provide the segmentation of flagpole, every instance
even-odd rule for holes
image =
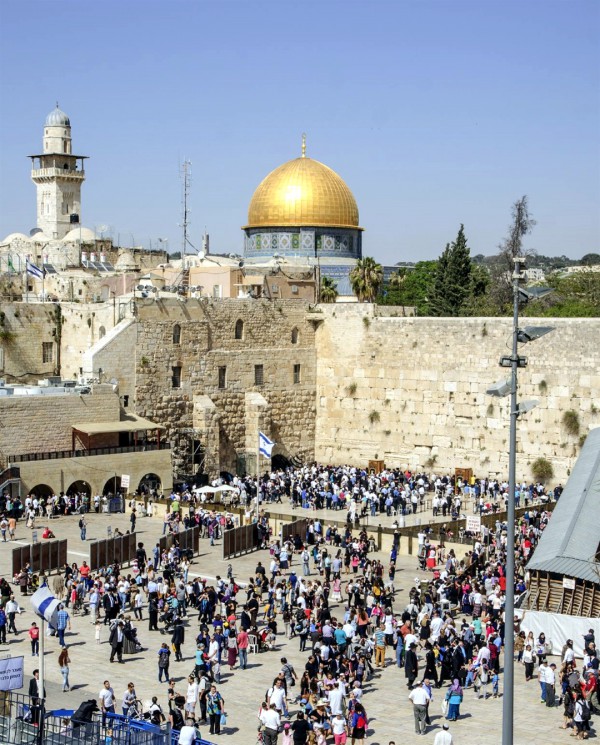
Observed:
[[[258,428],[257,448],[256,469],[256,499],[257,521],[257,525],[259,521],[260,507],[260,491],[259,487],[260,481],[260,468],[259,464],[260,460],[260,429]]]
[[[45,667],[44,657],[45,643],[45,619],[41,617],[41,626],[39,640],[39,682],[41,698],[44,699],[44,689]]]

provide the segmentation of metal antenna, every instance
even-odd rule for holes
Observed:
[[[187,245],[189,242],[187,232],[188,234],[189,217],[188,200],[191,183],[191,162],[186,159],[183,163],[181,169],[181,177],[183,190],[182,203],[183,220],[181,226],[183,230],[182,263],[182,268],[186,269],[186,253]]]

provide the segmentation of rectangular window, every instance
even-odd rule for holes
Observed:
[[[255,365],[254,370],[254,382],[255,386],[262,386],[264,383],[264,369],[262,364],[258,365]]]
[[[294,364],[293,371],[293,383],[298,385],[301,381],[301,365],[299,364]]]
[[[227,370],[226,366],[220,366],[218,369],[218,389],[225,389],[227,386]]]
[[[173,366],[172,369],[172,388],[181,388],[181,370],[182,370],[181,366]]]
[[[53,357],[54,343],[52,342],[42,342],[42,363],[53,363]]]

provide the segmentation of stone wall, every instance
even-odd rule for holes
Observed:
[[[317,376],[317,404],[315,458],[325,462],[366,464],[369,459],[382,458],[388,465],[444,471],[458,467],[473,467],[475,474],[508,474],[509,400],[487,397],[486,388],[509,375],[497,365],[501,355],[510,354],[512,318],[426,318],[378,317],[372,305],[322,306],[316,336]],[[531,480],[530,464],[541,455],[554,464],[556,479],[564,482],[580,451],[579,439],[591,428],[600,426],[600,319],[527,319],[523,325],[553,325],[556,330],[535,342],[520,346],[520,353],[528,357],[529,366],[519,371],[519,400],[539,399],[541,405],[518,420],[517,479]],[[569,435],[563,423],[564,412],[574,410],[580,419],[580,435]]]
[[[26,396],[0,396],[0,460],[4,466],[8,455],[72,449],[72,427],[74,423],[88,422],[119,421],[120,417],[119,399],[110,386],[96,386],[93,393],[81,396],[76,394]]]
[[[235,471],[238,461],[249,455],[246,440],[246,393],[256,391],[268,402],[271,430],[267,433],[277,444],[274,454],[312,458],[314,450],[315,406],[315,351],[313,326],[306,318],[307,304],[301,301],[265,301],[228,299],[220,301],[201,300],[143,301],[138,303],[136,358],[136,412],[167,427],[167,436],[175,450],[174,457],[176,470],[189,471],[189,453],[194,435],[181,431],[194,427],[193,402],[195,396],[208,396],[216,406],[219,426],[220,470]],[[181,387],[173,388],[172,379],[174,367],[181,367]],[[255,365],[263,365],[263,385],[255,385]],[[243,321],[242,338],[235,339],[236,321]],[[219,388],[219,368],[225,368],[225,382],[225,387]],[[174,325],[180,326],[180,343],[173,343]],[[300,365],[299,382],[294,383],[294,365]],[[297,329],[297,342],[292,344],[292,329]]]

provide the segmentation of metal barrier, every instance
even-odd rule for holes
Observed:
[[[67,539],[48,541],[40,543],[34,543],[28,546],[22,546],[14,548],[12,552],[12,565],[13,575],[18,573],[28,563],[30,564],[33,572],[42,572],[49,573],[55,570],[61,569],[67,561]]]
[[[133,533],[101,540],[90,543],[90,558],[89,565],[93,571],[116,563],[120,565],[131,562],[136,557],[137,543],[137,535]]]
[[[247,553],[258,550],[260,545],[259,533],[257,523],[252,524],[230,529],[223,532],[223,559],[229,559]]]
[[[303,545],[306,543],[306,537],[309,520],[306,518],[299,518],[292,522],[283,524],[281,530],[281,536],[282,544],[289,540],[293,542],[296,535],[299,535]]]
[[[194,555],[197,555],[199,551],[199,546],[200,528],[196,526],[176,533],[167,534],[160,537],[159,541],[159,546],[161,553],[166,550],[170,549],[173,544],[177,540],[182,550],[192,550]]]

